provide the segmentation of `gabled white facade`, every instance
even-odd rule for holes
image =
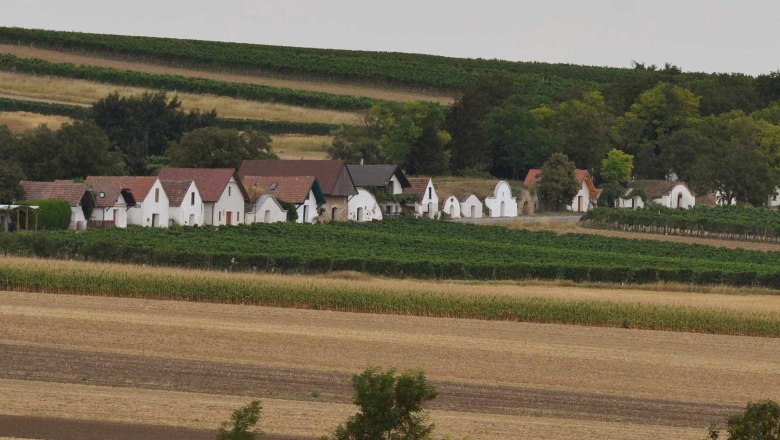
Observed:
[[[494,195],[485,199],[485,205],[489,211],[489,217],[517,217],[517,198],[512,196],[510,185],[505,181],[499,181],[494,188]]]
[[[415,215],[418,217],[437,218],[439,214],[439,200],[433,185],[432,179],[429,179],[424,193],[421,200],[414,202]]]
[[[775,193],[772,195],[768,197],[768,201],[767,206],[771,208],[775,208],[779,206],[780,206],[780,188],[777,188]]]
[[[695,207],[695,198],[686,185],[680,184],[675,184],[669,192],[658,198],[651,200],[655,204],[674,209],[690,209]],[[626,198],[624,197],[619,198],[618,204],[619,208],[638,209],[645,207],[645,202],[641,197],[635,196]]]
[[[395,195],[404,193],[403,192],[403,188],[396,175],[392,175],[389,181],[389,184],[391,193]]]
[[[465,218],[483,218],[483,204],[475,194],[471,194],[461,203],[460,210],[461,216]]]
[[[305,201],[297,206],[297,223],[315,223],[318,216],[319,217],[317,200],[313,190],[309,189],[308,193]]]
[[[461,218],[461,208],[459,200],[454,196],[449,196],[444,200],[442,208],[442,212],[452,219]]]
[[[245,207],[245,200],[240,188],[234,177],[231,177],[229,182],[224,188],[219,198],[216,202],[204,203],[204,220],[205,224],[218,226],[225,225],[238,225],[244,223]]]
[[[268,195],[262,195],[257,199],[251,212],[247,212],[246,216],[245,223],[249,224],[256,223],[270,223],[283,222],[287,221],[287,211],[283,209],[275,197]]]
[[[169,201],[159,179],[156,179],[154,183],[143,201],[137,201],[136,205],[128,210],[127,221],[129,225],[133,225],[147,227],[158,227],[167,228],[169,224]]]
[[[360,222],[368,222],[376,220],[382,220],[383,216],[382,211],[373,194],[363,188],[358,188],[358,194],[350,197],[348,201],[348,220]]]
[[[87,225],[87,221],[85,217],[82,205],[80,203],[76,206],[71,208],[71,216],[70,220],[69,229],[74,230],[82,230],[86,229]]]
[[[105,207],[96,206],[93,210],[91,214],[90,220],[103,223],[108,222],[113,222],[113,226],[119,228],[126,228],[128,224],[128,210],[126,201],[120,192],[113,206]]]
[[[193,180],[182,201],[180,206],[169,206],[169,219],[172,224],[176,224],[184,226],[188,226],[203,225],[204,205],[199,191]]]
[[[565,206],[566,210],[574,212],[586,212],[591,209],[590,191],[584,179],[580,184],[580,188],[578,192],[574,197],[571,204]]]

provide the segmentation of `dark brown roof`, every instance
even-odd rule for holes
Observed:
[[[160,180],[190,180],[195,182],[201,197],[204,202],[211,203],[217,202],[223,193],[226,186],[229,184],[231,177],[234,177],[244,197],[245,201],[249,202],[249,198],[243,185],[232,168],[162,168],[159,173]]]
[[[181,206],[187,194],[189,189],[193,182],[192,180],[161,180],[161,184],[168,198],[170,206],[175,207]]]
[[[111,179],[101,180],[99,179],[94,181],[87,181],[95,197],[97,207],[105,208],[114,206],[121,195],[124,199],[127,206],[134,206],[136,203],[134,195],[131,189],[122,186],[118,181]],[[99,196],[103,193],[103,197]]]
[[[649,179],[645,180],[634,180],[629,186],[624,196],[629,197],[634,190],[641,190],[646,195],[648,199],[658,199],[671,192],[672,189],[677,185],[682,185],[688,187],[681,181],[673,181],[657,179],[658,180],[652,180]]]
[[[403,194],[410,194],[417,195],[421,200],[424,198],[427,187],[431,177],[414,177],[414,178],[408,178],[410,185],[408,188],[404,188]]]
[[[24,190],[24,198],[28,200],[62,200],[68,203],[70,207],[75,207],[79,205],[86,193],[89,194],[87,186],[83,183],[79,183],[66,180],[57,180],[52,182],[40,181],[26,181],[22,180],[21,185]]]
[[[89,176],[86,180],[87,183],[94,186],[99,181],[106,182],[104,181],[114,182],[123,188],[129,189],[133,194],[136,201],[142,201],[146,198],[157,179],[157,177],[151,176]]]
[[[310,190],[315,192],[315,197],[320,204],[324,203],[325,201],[316,179],[312,176],[244,176],[244,184],[253,199],[258,195],[272,195],[282,202],[296,204],[301,204],[305,202],[309,195]]]
[[[395,165],[347,165],[348,169],[355,185],[358,187],[388,187],[391,177],[396,176],[402,188],[410,187],[410,183],[399,167]]]
[[[246,176],[314,176],[319,184],[324,194],[332,196],[349,196],[357,194],[357,190],[346,164],[339,160],[244,160],[240,168],[238,174],[242,179]]]

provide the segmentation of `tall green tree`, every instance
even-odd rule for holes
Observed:
[[[735,415],[729,418],[727,424],[727,433],[728,437],[723,440],[780,440],[780,405],[770,399],[764,401],[752,402],[747,405],[745,411],[741,414]],[[710,428],[709,439],[716,440],[720,438],[720,434],[719,430]]]
[[[484,130],[484,123],[488,114],[514,94],[516,89],[514,80],[511,75],[503,74],[481,75],[467,86],[461,95],[449,109],[446,119],[446,130],[451,134],[452,138],[450,145],[451,153],[451,168],[454,173],[461,174],[470,170],[479,171],[488,171],[492,164],[491,152],[487,144],[487,135]]]
[[[487,115],[484,125],[487,145],[489,149],[492,162],[490,172],[495,176],[513,179],[521,179],[529,169],[540,166],[543,161],[550,156],[554,147],[560,143],[559,138],[555,133],[541,124],[542,117],[540,113],[550,109],[530,110],[521,104],[509,101],[503,105],[496,108]]]
[[[245,406],[233,411],[229,420],[225,422],[220,426],[216,440],[253,440],[262,435],[262,432],[255,427],[259,421],[262,409],[261,401],[255,400]]]
[[[0,164],[0,203],[7,204],[19,199],[23,196],[23,191],[20,185],[20,182],[24,177],[22,170],[18,165],[13,162],[7,161],[2,161]]]
[[[615,129],[616,138],[620,149],[634,156],[637,175],[643,178],[663,178],[669,170],[666,163],[661,160],[661,145],[664,140],[677,130],[687,127],[699,117],[699,99],[690,91],[681,87],[667,83],[659,83],[657,86],[641,94],[626,114],[616,120]]]
[[[356,126],[344,125],[340,127],[333,133],[334,137],[331,144],[327,148],[327,154],[332,159],[342,160],[349,164],[357,164],[361,163],[370,164],[380,164],[384,162],[384,158],[379,145],[380,137],[378,127],[370,121],[367,117],[362,125]]]
[[[90,175],[120,175],[125,173],[125,166],[120,153],[112,150],[108,137],[97,125],[90,121],[78,121],[71,124],[65,124],[55,133],[58,149],[57,153],[60,168],[65,172],[61,177],[72,178],[85,178]]]
[[[209,127],[195,130],[185,133],[179,142],[173,142],[167,152],[172,166],[181,167],[195,167],[214,168],[227,167],[238,168],[244,159],[273,159],[278,158],[271,148],[271,137],[264,133],[253,131],[240,131],[233,129],[226,129]]]
[[[336,428],[331,440],[430,440],[434,425],[427,423],[427,415],[422,407],[425,403],[436,398],[438,392],[430,385],[421,371],[413,371],[398,375],[391,369],[385,372],[375,369],[368,369],[359,375],[355,375],[352,380],[355,396],[352,402],[359,407],[359,412],[348,419],[346,423]]]
[[[602,161],[601,165],[600,174],[604,182],[610,184],[626,185],[631,179],[633,168],[633,156],[627,154],[620,150],[612,149]]]
[[[579,190],[579,186],[575,178],[575,165],[564,153],[555,153],[543,164],[538,189],[538,195],[548,209],[553,206],[556,210],[560,210],[563,205],[571,204],[572,200]]]

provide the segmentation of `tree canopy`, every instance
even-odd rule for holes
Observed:
[[[562,205],[567,205],[571,204],[573,198],[580,189],[575,178],[575,165],[564,153],[555,153],[542,165],[541,179],[538,192],[539,198],[544,202],[547,209],[551,209],[560,210]]]
[[[167,152],[172,166],[181,167],[194,167],[217,168],[229,167],[238,168],[243,160],[250,159],[277,159],[271,148],[271,138],[266,133],[251,131],[240,131],[233,129],[224,129],[211,127],[194,130],[183,135],[180,141],[171,143]]]

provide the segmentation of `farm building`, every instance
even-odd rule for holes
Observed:
[[[462,217],[467,218],[483,218],[483,204],[477,196],[473,194],[469,194],[462,203],[461,201],[460,208],[460,212]]]
[[[197,186],[193,180],[161,180],[161,183],[169,200],[169,225],[194,226],[203,224],[204,205]]]
[[[448,194],[446,195],[441,195],[441,199],[443,200],[441,212],[449,218],[452,219],[462,218],[461,209],[461,204],[457,196]]]
[[[771,208],[775,208],[780,207],[780,188],[777,188],[775,193],[771,195],[768,197],[767,206]]]
[[[594,184],[588,170],[576,169],[574,177],[578,184],[579,188],[578,192],[573,198],[571,204],[564,205],[566,210],[574,212],[586,212],[595,206],[599,193]],[[540,182],[543,177],[541,169],[530,169],[524,181],[524,185],[529,188],[534,187]],[[523,206],[520,211],[523,212],[525,206]]]
[[[348,216],[349,220],[360,222],[366,222],[383,219],[382,210],[374,195],[365,188],[358,188],[358,194],[350,198],[348,202],[348,206],[349,212]]]
[[[512,191],[508,182],[503,180],[498,182],[495,186],[492,196],[485,198],[485,205],[488,209],[488,217],[517,217],[518,211],[517,201],[516,197],[512,197]]]
[[[630,184],[628,188],[619,200],[619,208],[637,209],[644,207],[648,201],[669,208],[678,209],[689,209],[694,207],[696,203],[695,198],[686,184],[680,181],[662,180],[636,180]]]
[[[403,194],[404,188],[410,187],[409,181],[399,167],[395,165],[347,165],[356,188],[372,188],[379,193],[385,193],[390,196]],[[401,209],[401,203],[388,196],[388,199],[381,202],[384,214],[391,215],[396,215],[400,213]]]
[[[286,222],[288,211],[283,208],[277,199],[277,198],[271,195],[266,194],[257,197],[251,207],[251,210],[246,213],[245,223],[249,224],[256,223],[269,223]],[[249,198],[253,198],[251,194]]]
[[[127,210],[127,225],[150,227],[168,227],[169,215],[168,211],[169,207],[168,198],[159,179],[153,176],[89,176],[86,180],[91,185],[108,185],[112,183],[131,192],[135,199],[136,204]]]
[[[20,184],[24,191],[24,200],[61,200],[67,202],[71,209],[71,215],[69,229],[78,230],[84,230],[87,226],[87,218],[91,215],[91,211],[94,209],[95,201],[87,186],[83,183],[77,183],[69,180],[41,181],[29,181],[23,180]]]
[[[117,180],[107,180],[87,181],[95,198],[95,207],[92,211],[89,221],[89,227],[94,228],[108,228],[113,227],[122,228],[126,228],[128,224],[127,217],[128,209],[136,205],[135,197],[130,189],[121,185]]]
[[[194,182],[198,190],[203,204],[202,223],[208,225],[238,225],[244,222],[245,205],[250,202],[248,195],[243,185],[232,168],[164,168],[160,170],[159,177],[164,180],[189,180]]]
[[[440,199],[446,202],[449,197],[453,196],[460,201],[460,217],[465,218],[481,218],[486,215],[482,201],[495,196],[497,184],[497,180],[491,179],[447,176],[438,178],[436,184]],[[512,197],[516,199],[516,210],[519,216],[522,206],[525,206],[527,215],[533,213],[538,202],[535,196],[517,181],[507,181]],[[445,212],[443,207],[441,212]]]
[[[319,215],[319,208],[326,201],[316,178],[312,176],[246,176],[242,179],[251,199],[258,198],[263,195],[271,195],[280,201],[294,206],[297,211],[297,223],[314,223]],[[258,212],[258,208],[254,206],[253,211]]]
[[[429,177],[416,177],[414,178],[409,178],[410,187],[404,189],[404,194],[416,196],[416,200],[409,205],[413,206],[416,217],[438,218],[439,212],[439,200],[431,178]]]
[[[358,194],[357,188],[345,163],[339,160],[244,160],[237,175],[242,179],[247,176],[313,176],[317,181],[325,197],[325,202],[321,207],[325,213],[320,220],[329,221],[348,221],[348,202],[349,198]]]

